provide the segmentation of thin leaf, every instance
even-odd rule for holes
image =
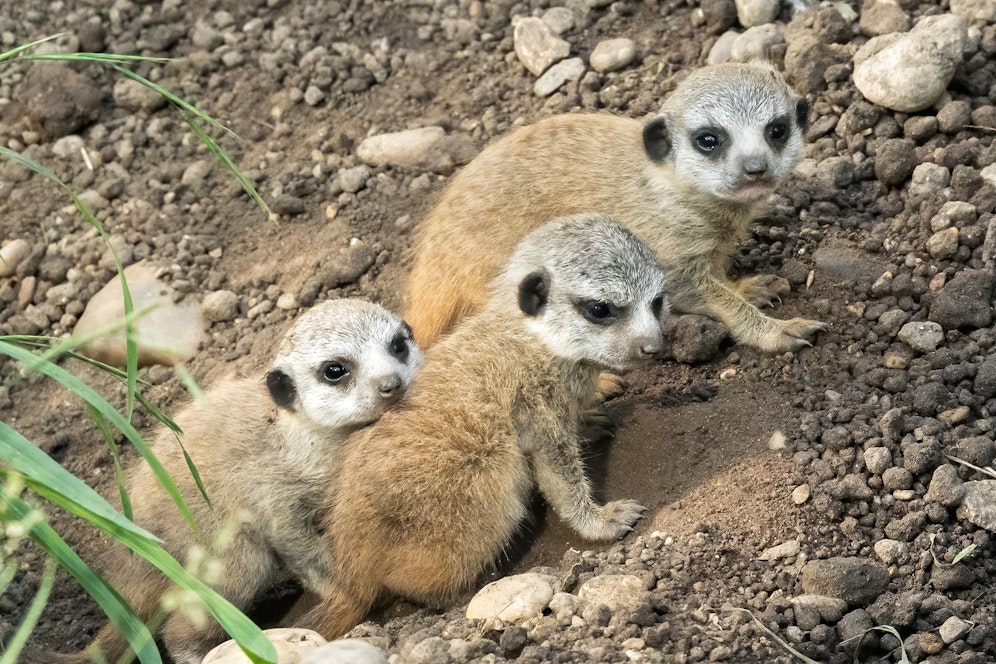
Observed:
[[[902,638],[897,630],[892,625],[879,625],[868,629],[859,634],[839,642],[841,646],[857,640],[860,646],[860,641],[869,633],[873,631],[879,631],[886,632],[894,636],[899,643],[900,657],[899,664],[911,664]],[[854,661],[857,662],[857,652],[855,652]]]
[[[952,561],[951,565],[955,565],[967,556],[971,554],[976,548],[976,544],[972,543],[967,546],[960,551],[955,556]]]
[[[800,659],[805,664],[819,664],[819,663],[800,652],[778,636],[761,621],[749,610],[736,607],[727,607],[720,609],[743,613],[749,616],[757,626],[758,626],[780,645],[792,654]],[[716,609],[706,608],[710,611],[716,611]]]
[[[64,34],[63,32],[58,34],[47,37],[25,44],[16,47],[10,50],[0,53],[0,63],[18,57],[23,57],[21,54],[43,43],[56,39]]]
[[[41,581],[38,589],[14,636],[8,642],[0,660],[0,664],[14,664],[32,632],[37,624],[46,605],[55,581],[55,565],[49,557],[46,562]]]
[[[130,440],[140,454],[149,464],[154,473],[192,528],[197,531],[192,514],[180,495],[174,481],[136,430],[119,412],[91,388],[74,375],[57,365],[51,363],[37,367],[39,372],[54,379],[95,408],[112,424]],[[0,341],[0,353],[7,355],[30,367],[36,355],[15,345]]]
[[[134,520],[131,502],[126,489],[124,475],[119,450],[106,419],[97,411],[92,406],[88,406],[90,415],[104,439],[112,458],[115,472],[115,477],[122,505],[123,514],[130,521]]]
[[[143,664],[161,664],[162,661],[152,636],[147,628],[118,594],[90,569],[47,523],[40,521],[31,526],[29,534],[41,547],[71,574],[102,608],[127,641]],[[15,518],[25,518],[33,511],[26,502],[15,496],[2,495]]]

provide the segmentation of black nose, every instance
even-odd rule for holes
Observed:
[[[379,385],[380,394],[385,397],[393,396],[394,394],[398,392],[402,385],[402,381],[400,377],[396,375],[393,375],[382,380]]]
[[[767,160],[762,156],[757,155],[746,157],[743,161],[742,167],[745,174],[752,177],[759,177],[765,175],[767,171]]]

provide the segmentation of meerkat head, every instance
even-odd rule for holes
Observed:
[[[808,103],[790,88],[783,78],[769,63],[726,63],[702,68],[691,73],[665,102],[660,113],[645,124],[643,135],[646,154],[655,165],[667,167],[691,188],[731,202],[753,204],[767,197],[778,183],[788,176],[802,158],[804,150],[804,136],[808,123]]]
[[[357,428],[375,421],[406,393],[421,363],[422,353],[412,338],[411,330],[405,322],[376,304],[354,299],[326,301],[313,307],[298,319],[282,340],[273,367],[266,377],[267,386],[274,401],[279,406],[322,427],[339,428]]]
[[[636,361],[650,358],[662,349],[661,319],[669,309],[665,293],[665,278],[655,253],[630,231],[610,218],[600,214],[585,214],[555,219],[527,235],[519,245],[504,272],[496,282],[497,298],[506,298],[503,305],[510,309],[514,306],[524,317],[526,327],[543,341],[553,354],[572,361],[587,362],[622,372]]]

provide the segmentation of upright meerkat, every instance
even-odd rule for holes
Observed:
[[[161,538],[171,555],[189,564],[199,557],[220,562],[220,576],[208,584],[242,611],[265,590],[287,576],[300,580],[306,587],[317,588],[329,572],[320,539],[318,509],[343,455],[342,445],[350,433],[373,422],[406,393],[421,361],[421,351],[413,343],[408,325],[376,304],[355,300],[333,300],[316,305],[297,320],[281,342],[272,368],[264,378],[223,380],[178,416],[184,446],[196,465],[212,506],[207,506],[189,473],[181,448],[171,433],[159,437],[154,448],[194,515],[199,532],[195,534],[145,463],[132,467],[127,483],[134,502],[134,520]],[[150,564],[118,547],[108,552],[105,566],[108,581],[131,605],[142,620],[149,620],[161,607],[161,599],[172,583]],[[168,617],[159,635],[175,664],[199,663],[209,649],[227,637],[214,620],[199,626],[180,610]],[[86,652],[45,657],[45,661],[88,662],[98,649],[109,663],[116,661],[128,647],[115,627],[107,625]]]
[[[648,358],[662,349],[660,319],[666,309],[664,274],[653,251],[630,231],[603,215],[591,214],[555,220],[527,235],[495,283],[488,304],[427,353],[425,364],[406,399],[371,426],[349,437],[338,483],[332,488],[327,505],[325,540],[333,567],[319,604],[300,621],[333,639],[357,624],[381,595],[399,595],[419,602],[445,601],[467,587],[493,564],[526,516],[534,483],[551,506],[583,537],[597,541],[618,538],[628,533],[645,508],[630,499],[596,504],[583,468],[579,446],[592,392],[601,370],[623,371],[635,361]]]
[[[769,305],[788,289],[786,281],[772,277],[747,277],[732,284],[727,275],[735,248],[746,236],[762,202],[802,158],[808,106],[770,65],[727,63],[693,71],[665,102],[660,113],[646,122],[603,114],[574,114],[555,116],[518,130],[488,147],[457,174],[419,229],[405,315],[423,349],[433,344],[460,319],[479,310],[488,299],[488,284],[497,275],[521,238],[548,218],[589,211],[607,214],[629,227],[656,250],[667,271],[669,294],[674,310],[717,317],[729,327],[736,341],[768,351],[796,350],[809,344],[807,338],[825,325],[806,319],[776,320],[760,312],[756,305]]]

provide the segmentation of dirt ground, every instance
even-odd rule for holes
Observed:
[[[541,507],[508,574],[544,565],[570,577],[642,570],[653,578],[654,624],[525,626],[525,646],[509,647],[500,633],[482,635],[495,645],[452,661],[797,661],[762,628],[720,606],[750,608],[768,628],[816,661],[849,662],[853,651],[839,644],[858,624],[895,626],[913,662],[996,662],[996,548],[991,533],[926,495],[936,469],[971,447],[978,466],[992,465],[996,380],[987,382],[996,339],[991,323],[990,221],[996,211],[996,191],[979,173],[996,160],[993,103],[996,85],[996,26],[977,21],[973,45],[939,105],[913,115],[868,105],[845,74],[811,89],[810,169],[784,184],[736,260],[739,273],[778,273],[794,286],[771,315],[822,319],[829,325],[810,350],[771,356],[725,341],[696,364],[665,359],[628,376],[627,392],[607,404],[620,427],[614,441],[591,451],[591,473],[604,496],[636,499],[650,508],[633,533],[616,545],[587,544]],[[202,386],[232,371],[261,372],[297,311],[325,297],[361,296],[399,311],[415,228],[454,169],[373,166],[359,188],[344,185],[339,172],[361,165],[355,146],[368,135],[436,125],[480,148],[512,129],[555,113],[605,111],[639,118],[656,109],[683,72],[702,65],[720,30],[696,18],[696,0],[568,1],[577,22],[561,35],[585,61],[600,40],[624,36],[637,43],[638,60],[617,72],[590,74],[543,99],[513,52],[513,16],[541,16],[558,2],[215,0],[202,3],[60,1],[41,6],[4,0],[0,36],[5,48],[59,32],[54,48],[129,53],[169,58],[136,69],[213,115],[241,137],[220,139],[279,216],[271,222],[223,171],[198,143],[174,108],[121,88],[119,76],[93,66],[0,65],[0,131],[5,145],[45,163],[88,198],[130,261],[149,260],[188,298],[227,288],[240,298],[237,317],[212,324],[188,368]],[[0,278],[0,330],[6,333],[69,333],[89,300],[113,275],[99,240],[50,183],[4,163],[0,168],[0,243],[24,238],[31,252],[13,275]],[[0,417],[106,496],[114,493],[111,457],[80,402],[51,382],[23,374],[11,361],[0,360]],[[887,589],[840,615],[807,626],[792,598],[813,593],[802,573],[809,561],[861,557],[888,571]],[[454,639],[482,636],[461,622],[459,605],[448,612],[390,608],[358,630],[404,660],[427,633]],[[84,647],[104,620],[71,579],[61,578],[36,634],[35,644],[67,652]],[[986,287],[960,308],[986,313],[982,321],[947,324],[936,350],[917,351],[899,339],[896,320],[921,322],[961,275],[980,275]],[[910,139],[912,164],[939,164],[950,179],[936,190],[912,192],[910,176],[887,185],[875,167],[876,151],[895,138]],[[40,579],[40,556],[28,548],[14,583],[0,602],[0,640],[8,640]],[[969,202],[973,214],[958,218],[958,250],[939,259],[931,253],[932,221],[947,201]],[[190,399],[172,369],[142,369],[149,398],[171,413]],[[105,543],[65,515],[52,515],[59,532],[88,558]],[[968,105],[972,118],[958,127],[917,133],[917,118],[943,118],[940,108],[955,101]],[[374,257],[370,268],[345,284],[322,278],[360,246]],[[899,661],[898,640],[876,631],[857,654],[861,661]],[[120,384],[86,367],[65,362],[115,403],[124,403]],[[948,1],[899,1],[913,18],[948,11]],[[851,134],[836,123],[854,105],[875,116]],[[791,540],[801,546],[785,558],[759,560],[762,551]],[[932,557],[948,561],[972,544],[952,581]],[[888,470],[868,469],[869,448],[887,448]],[[57,143],[79,135],[93,166]],[[952,641],[940,627],[953,617],[971,626]],[[701,1],[708,17],[729,12],[733,2]],[[902,544],[900,553],[886,560],[875,545],[885,539]],[[143,431],[152,431],[153,419],[140,411],[134,418]],[[959,481],[986,478],[958,465]],[[273,306],[283,294],[293,294],[296,307]],[[852,47],[866,40],[854,21]],[[838,178],[841,157],[854,166]],[[47,296],[64,283],[64,297]]]

